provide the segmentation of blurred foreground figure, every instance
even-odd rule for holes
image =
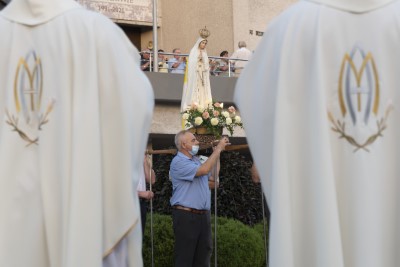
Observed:
[[[151,86],[139,67],[138,51],[133,47],[120,29],[104,16],[86,10],[72,0],[13,0],[0,14],[0,162],[0,266],[32,267],[125,266],[142,266],[140,216],[138,199],[133,197],[132,177],[139,177],[139,172],[143,172],[143,158],[154,102]]]
[[[271,24],[253,57],[240,76],[235,94],[235,100],[243,117],[247,136],[271,210],[270,267],[389,267],[400,266],[400,165],[398,161],[400,157],[400,90],[400,1],[395,1],[315,0],[300,2],[292,6]]]

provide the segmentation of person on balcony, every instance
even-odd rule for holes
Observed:
[[[175,55],[168,61],[169,71],[171,73],[180,74],[184,74],[184,73],[186,66],[186,61],[185,57],[181,57],[179,54],[181,54],[181,50],[178,48],[173,49],[173,51]]]
[[[252,52],[248,49],[247,50],[247,46],[246,42],[242,41],[239,41],[238,45],[239,49],[234,52],[231,57],[233,59],[241,59],[235,62],[234,63],[235,68],[235,72],[238,76],[240,74],[242,70],[245,66],[247,64],[248,60],[250,60],[252,56]]]
[[[158,51],[158,63],[159,69],[158,71],[162,73],[168,73],[168,59],[164,54],[164,50],[160,49]]]
[[[233,65],[230,66],[229,61],[229,55],[228,51],[225,50],[220,53],[220,57],[222,57],[222,59],[218,59],[217,62],[217,67],[215,72],[216,74],[217,75],[221,77],[229,77],[229,65],[231,68],[231,72],[233,72]]]
[[[144,50],[141,54],[141,62],[140,60],[141,69],[144,71],[152,71],[152,69],[150,57],[150,50]]]

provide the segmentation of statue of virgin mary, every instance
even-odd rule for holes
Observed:
[[[206,107],[210,103],[212,103],[212,99],[210,83],[210,72],[209,61],[206,49],[207,42],[207,38],[210,34],[207,29],[201,29],[200,32],[200,37],[195,44],[191,50],[189,55],[187,67],[185,75],[181,105],[181,111],[185,110],[193,104],[191,103],[195,103],[199,106]]]

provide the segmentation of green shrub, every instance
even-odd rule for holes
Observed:
[[[268,248],[268,237],[269,237],[267,221],[266,224],[266,236],[267,238],[266,243],[265,245],[264,236],[264,226],[263,221],[261,221],[253,226],[253,229],[262,237],[263,241],[263,249],[266,245],[267,247]],[[269,249],[264,250],[264,262],[263,266],[265,266],[266,256],[266,251]]]
[[[172,225],[172,217],[167,215],[153,214],[153,218],[154,256],[154,262],[156,267],[164,267],[173,266],[173,260],[174,238],[173,230]],[[145,234],[143,242],[143,251],[142,249],[144,265],[146,267],[151,267],[151,246],[150,223],[150,212],[147,215]]]
[[[263,235],[254,228],[247,226],[240,222],[232,219],[218,217],[217,232],[218,252],[218,266],[225,267],[233,267],[237,266],[244,267],[252,267],[265,266],[265,259]],[[172,225],[172,219],[170,215],[153,214],[153,221],[154,247],[154,261],[156,267],[166,267],[173,266],[173,257],[174,237]],[[143,246],[143,252],[144,266],[147,267],[151,266],[151,251],[150,228],[150,213],[147,217],[146,229]],[[211,259],[211,266],[214,266],[214,253]],[[212,228],[214,232],[214,217],[212,217]],[[214,233],[213,234],[214,241]]]
[[[265,266],[265,257],[263,236],[259,234],[256,230],[236,220],[224,218],[217,218],[217,260],[218,266],[241,267],[258,267]],[[214,266],[215,260],[214,249],[211,259],[211,266]],[[213,239],[214,237],[214,218],[212,218]]]
[[[262,236],[264,239],[264,226],[263,221],[262,221],[258,223],[253,226],[253,229],[259,233],[261,237]],[[267,238],[268,236],[268,226],[266,221],[266,232]],[[268,241],[268,237],[267,239]]]

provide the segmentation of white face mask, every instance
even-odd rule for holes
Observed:
[[[193,145],[191,151],[188,152],[193,156],[197,154],[199,149],[199,146],[197,145]]]

